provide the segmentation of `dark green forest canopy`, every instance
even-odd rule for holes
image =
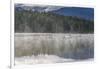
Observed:
[[[40,12],[24,11],[15,11],[15,32],[22,33],[93,33],[94,31],[94,21],[91,21],[79,18],[80,17],[66,16],[60,15],[49,12]]]

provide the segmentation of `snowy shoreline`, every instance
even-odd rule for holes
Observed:
[[[82,60],[68,59],[56,56],[57,55],[40,55],[36,56],[32,55],[33,56],[27,56],[21,57],[17,58],[19,57],[15,58],[15,64],[18,65],[25,64],[26,65],[39,64],[44,64],[57,63],[63,63],[74,62],[78,61],[76,62],[82,62],[87,61],[85,62],[89,61],[93,61],[93,58],[91,58],[83,60]]]

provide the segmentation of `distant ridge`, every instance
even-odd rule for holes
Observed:
[[[63,7],[55,6],[38,6],[30,4],[15,4],[15,9],[18,11],[23,11],[24,10],[29,11],[30,10],[34,12],[34,11],[37,12],[48,12],[60,9],[61,8]]]
[[[85,19],[90,20],[94,20],[94,9],[92,8],[76,7],[69,7],[55,6],[48,6],[40,5],[42,6],[30,4],[15,4],[15,10],[18,11],[30,11],[31,10],[33,12],[41,12],[39,13],[44,12],[50,12],[61,15],[68,16],[75,16]]]

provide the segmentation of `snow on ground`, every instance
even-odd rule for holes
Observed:
[[[27,56],[21,57],[17,58],[19,57],[15,58],[15,65],[27,65],[40,64],[44,64],[57,63],[63,63],[67,62],[65,63],[72,62],[76,62],[76,60],[72,59],[68,59],[64,58],[54,55],[40,55],[36,56],[32,55],[33,56]],[[83,60],[77,60],[77,62],[86,62],[91,61],[89,62],[93,61],[93,58],[91,58],[87,59],[82,61]]]
[[[32,55],[33,56],[27,56],[16,58],[15,59],[15,63],[16,65],[23,64],[43,64],[47,63],[45,64],[52,63],[58,63],[67,62],[65,61],[70,62],[75,60],[71,59],[67,59],[59,57],[55,55],[40,55],[36,56]]]

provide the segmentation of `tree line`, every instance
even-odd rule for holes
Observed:
[[[23,33],[93,33],[94,31],[94,21],[86,20],[78,17],[72,16],[66,16],[57,14],[50,12],[41,12],[40,14],[40,12],[24,11],[15,11],[15,32],[21,33],[25,32]]]

